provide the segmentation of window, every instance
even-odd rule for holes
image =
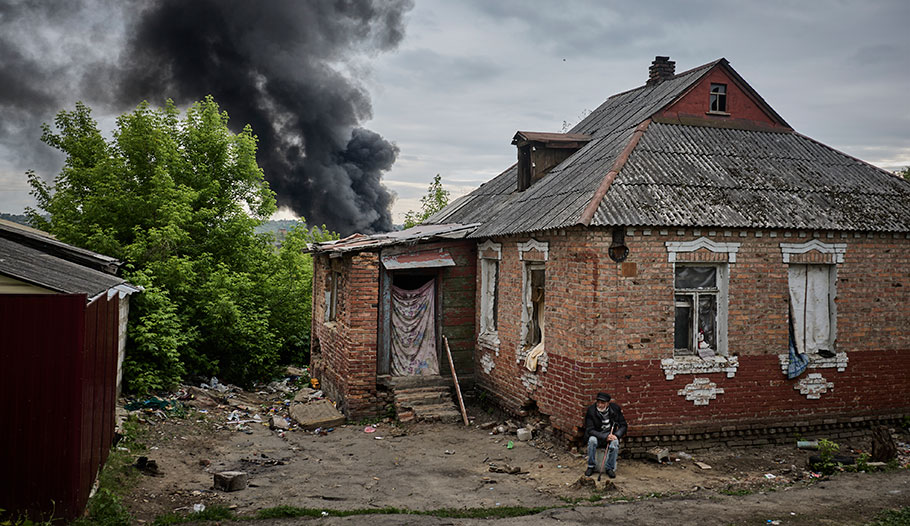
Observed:
[[[720,322],[721,290],[720,283],[722,266],[699,266],[677,265],[675,269],[675,321],[674,340],[675,356],[697,355],[703,358],[713,357],[716,353],[725,354],[723,346],[719,345],[722,335],[719,330]]]
[[[526,263],[525,288],[524,294],[525,302],[525,308],[527,312],[524,343],[526,347],[533,347],[544,341],[545,323],[544,318],[545,296],[545,268],[543,264],[537,263]]]
[[[835,296],[836,266],[827,264],[789,264],[790,330],[790,338],[798,353],[817,354],[829,359],[835,355],[836,323]]]
[[[324,318],[326,322],[336,321],[338,297],[338,290],[341,278],[341,273],[336,271],[328,271],[326,278],[325,303],[325,313]]]
[[[481,285],[482,289],[481,302],[481,333],[486,334],[495,333],[498,328],[498,290],[499,268],[499,261],[494,259],[481,259]]]
[[[716,113],[726,113],[727,109],[726,102],[726,84],[718,84],[712,83],[710,90],[710,101],[709,112]]]

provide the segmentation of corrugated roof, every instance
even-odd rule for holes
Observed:
[[[592,225],[706,226],[748,228],[794,228],[840,230],[910,231],[910,182],[798,134],[651,123],[595,214]]]
[[[513,138],[513,144],[519,141],[525,140],[529,141],[553,143],[565,143],[586,142],[590,140],[591,136],[584,134],[564,133],[540,132],[518,131]]]
[[[575,224],[616,158],[631,138],[634,128],[642,121],[674,100],[690,86],[697,82],[719,60],[680,74],[655,86],[644,86],[611,97],[568,132],[594,138],[523,192],[517,192],[517,169],[514,165],[498,176],[467,195],[457,200],[429,219],[425,223],[477,222],[483,224],[468,237],[479,238],[571,226]]]
[[[591,225],[710,226],[752,228],[790,228],[895,231],[910,231],[910,182],[786,129],[776,132],[697,126],[651,122],[597,207]],[[517,192],[517,168],[513,166],[428,219],[425,223],[481,223],[468,237],[478,238],[531,232],[576,225],[604,178],[631,140],[634,128],[680,98],[715,66],[724,67],[772,115],[786,126],[786,122],[731,68],[723,58],[685,72],[654,86],[643,86],[611,97],[569,131],[573,134],[590,135],[593,139],[523,192]]]
[[[43,287],[60,293],[73,294],[85,293],[90,298],[126,282],[122,278],[78,264],[4,237],[0,237],[0,273],[22,281]]]
[[[429,240],[437,238],[456,239],[464,238],[479,225],[475,224],[423,224],[399,231],[369,235],[355,234],[342,239],[311,244],[307,244],[308,251],[316,253],[327,252],[347,252],[377,249],[383,247]]]
[[[126,294],[141,291],[141,287],[131,285],[116,275],[120,262],[113,258],[61,242],[44,232],[10,222],[0,220],[0,273],[25,282],[65,294],[87,294],[89,302],[102,293],[116,289],[119,293]]]

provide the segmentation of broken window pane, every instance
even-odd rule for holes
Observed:
[[[493,261],[491,278],[493,290],[492,317],[492,330],[496,331],[498,328],[498,285],[499,261]]]
[[[710,266],[677,266],[675,270],[676,274],[676,289],[716,289],[716,267]]]
[[[726,112],[726,84],[715,84],[711,83],[710,100],[710,111],[715,112]]]
[[[482,274],[482,278],[481,333],[495,332],[497,328],[498,294],[498,271],[499,261],[490,259],[483,259],[481,268]]]
[[[543,269],[532,269],[530,272],[530,286],[532,310],[531,315],[531,329],[529,333],[529,343],[534,346],[542,341],[543,333],[543,320],[545,293],[544,281],[545,279],[545,274]]]
[[[698,298],[698,349],[716,349],[716,296],[712,294],[701,294]]]
[[[690,348],[692,339],[691,337],[692,317],[693,310],[692,307],[692,297],[687,295],[677,295],[675,305],[675,322],[674,347],[678,350],[686,350]]]

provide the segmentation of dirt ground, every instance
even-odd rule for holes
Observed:
[[[781,524],[825,524],[816,513],[811,522],[799,522],[806,499],[797,494],[825,488],[823,502],[854,503],[858,487],[868,491],[888,478],[898,493],[882,493],[884,501],[869,498],[850,507],[856,517],[870,517],[883,506],[910,506],[910,470],[870,474],[840,474],[827,481],[815,478],[805,469],[809,452],[788,445],[753,448],[717,448],[690,456],[671,448],[671,462],[661,464],[646,460],[620,459],[615,480],[583,477],[585,458],[536,434],[533,440],[521,443],[514,434],[493,434],[505,418],[469,405],[473,425],[419,423],[399,425],[391,421],[348,423],[327,432],[269,430],[267,423],[269,412],[284,416],[293,393],[261,391],[257,393],[196,391],[196,400],[188,400],[185,418],[162,410],[147,409],[130,412],[144,429],[145,456],[157,463],[158,475],[142,475],[123,500],[138,523],[149,523],[164,513],[189,513],[195,504],[228,506],[241,516],[280,505],[341,510],[393,507],[414,510],[450,508],[494,508],[499,506],[564,507],[547,513],[557,522],[571,521],[564,506],[576,503],[579,511],[598,503],[611,507],[640,505],[656,514],[640,524],[680,524],[705,523],[704,507],[710,505],[740,512],[750,508],[744,503],[770,495],[795,501]],[[249,473],[249,487],[229,493],[213,489],[213,473],[236,470]],[[409,524],[469,524],[452,520],[434,522],[434,517],[411,518]],[[680,520],[660,519],[661,507],[679,507],[667,512]],[[847,520],[836,506],[826,505],[835,520]],[[840,447],[869,450],[869,440]],[[583,511],[577,521],[596,520],[596,512]],[[387,520],[371,515],[370,522],[380,524]],[[908,435],[897,436],[906,445]],[[855,522],[826,522],[830,524],[851,524]]]

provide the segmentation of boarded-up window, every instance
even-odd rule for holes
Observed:
[[[834,352],[836,333],[835,295],[836,267],[831,265],[790,264],[789,269],[789,289],[792,338],[798,353],[816,353],[824,355]]]
[[[482,289],[481,302],[481,334],[497,332],[498,327],[498,290],[499,268],[499,261],[494,259],[481,259],[481,285]]]
[[[698,355],[704,358],[713,356],[718,349],[718,268],[714,266],[677,266],[675,270],[675,320],[674,339],[675,355]]]

